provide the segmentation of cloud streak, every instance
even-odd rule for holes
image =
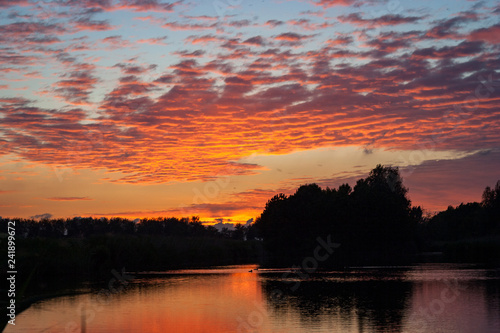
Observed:
[[[369,27],[390,26],[394,26],[402,24],[416,23],[422,19],[422,17],[412,16],[404,16],[396,14],[389,14],[381,16],[376,18],[372,18],[366,19],[362,17],[360,13],[353,13],[346,16],[339,16],[338,20],[343,23],[350,23],[362,27]]]
[[[46,200],[55,201],[89,201],[94,200],[88,197],[49,197],[51,198],[46,198]]]

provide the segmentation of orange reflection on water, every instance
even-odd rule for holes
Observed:
[[[106,316],[95,319],[102,322],[98,325],[107,332],[122,332],[126,330],[148,332],[233,332],[237,331],[239,324],[255,304],[261,304],[263,300],[260,285],[255,274],[247,271],[253,267],[243,267],[240,272],[229,274],[200,274],[196,276],[175,275],[167,278],[167,283],[162,285],[150,285],[143,288],[140,293],[134,293],[130,296],[126,294],[123,295],[107,309]],[[110,319],[112,318],[120,318],[120,323]],[[122,316],[127,312],[129,316]]]
[[[94,295],[83,298],[68,298],[55,303],[49,299],[50,310],[37,319],[26,316],[28,312],[19,315],[16,331],[30,331],[30,322],[35,319],[39,325],[41,319],[45,322],[49,332],[80,332],[82,309],[85,308],[86,324],[86,332],[222,332],[237,332],[250,313],[263,306],[262,290],[256,274],[248,271],[256,266],[246,266],[237,268],[236,273],[226,274],[203,274],[193,275],[175,274],[162,278],[141,280],[140,283],[130,285],[120,293],[112,294],[105,304]]]

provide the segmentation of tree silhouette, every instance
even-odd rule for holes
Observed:
[[[355,247],[353,251],[360,252],[361,256],[374,259],[369,261],[391,262],[408,255],[414,254],[415,250],[412,243],[413,231],[416,226],[419,208],[414,208],[413,213],[410,200],[406,197],[408,190],[404,187],[397,168],[378,166],[371,171],[368,178],[358,180],[352,194],[353,210],[352,220],[354,224],[352,229],[354,237],[350,241]],[[357,260],[363,262],[364,260],[358,256]]]
[[[489,186],[485,188],[482,197],[482,203],[481,203],[485,210],[488,217],[488,220],[486,228],[489,232],[499,234],[500,232],[500,179],[492,190]]]
[[[482,195],[482,203],[485,208],[496,208],[500,207],[500,179],[496,184],[495,188],[492,190],[488,185],[485,189]]]
[[[366,178],[358,180],[353,191],[348,184],[343,184],[337,189],[322,189],[316,184],[301,185],[294,194],[289,196],[282,194],[274,196],[268,203],[255,225],[264,242],[271,263],[287,264],[300,262],[301,258],[311,255],[317,244],[317,237],[329,237],[342,245],[325,264],[330,266],[353,264],[378,263],[392,263],[407,260],[416,252],[414,239],[416,227],[422,216],[422,210],[418,207],[412,208],[397,168],[378,166]]]

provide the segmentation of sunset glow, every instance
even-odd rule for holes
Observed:
[[[105,0],[0,1],[0,217],[31,217],[118,216],[131,218],[198,215],[205,224],[247,222],[261,214],[267,200],[278,193],[292,194],[300,184],[317,183],[323,187],[356,182],[378,164],[399,166],[412,203],[432,212],[463,202],[480,201],[483,189],[500,179],[500,6],[497,1],[373,1],[369,0],[221,1]]]

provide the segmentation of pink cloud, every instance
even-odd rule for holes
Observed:
[[[286,32],[288,33],[283,33],[275,37],[276,40],[287,41],[299,41],[307,39],[313,37],[309,35],[304,35],[296,33],[290,32]]]
[[[137,43],[155,45],[159,45],[164,46],[168,44],[164,41],[167,39],[167,36],[162,36],[164,37],[149,38],[145,39],[141,39],[137,40]]]
[[[123,39],[122,36],[117,35],[115,36],[110,36],[105,38],[100,41],[101,43],[105,43],[109,45],[109,49],[120,49],[132,47],[133,45],[130,41]]]
[[[128,10],[138,12],[156,12],[169,13],[173,12],[175,7],[183,1],[172,2],[172,3],[155,0],[120,0],[116,1],[110,0],[70,0],[65,3],[65,5],[83,8],[90,10],[95,8],[104,11]]]
[[[311,2],[317,6],[321,6],[324,8],[328,8],[338,6],[355,6],[359,5],[363,2],[362,1],[356,0],[316,0]]]
[[[62,34],[67,31],[64,27],[58,24],[49,24],[41,22],[16,22],[14,23],[8,24],[0,26],[0,35],[4,38],[9,37],[13,37],[28,36],[34,34]]]
[[[213,35],[204,35],[202,36],[189,36],[185,41],[194,45],[197,44],[205,44],[215,42],[224,42],[225,40],[224,38]]]
[[[353,40],[352,36],[339,36],[338,38],[332,39],[327,40],[326,43],[327,44],[332,47],[334,47],[346,45],[350,44],[354,41]]]
[[[182,3],[182,1],[172,2],[172,3],[157,1],[159,0],[121,0],[116,7],[112,9],[124,9],[131,10],[139,12],[165,12],[169,13],[173,12],[176,6]]]
[[[327,22],[319,23],[311,22],[310,20],[306,19],[299,19],[297,20],[291,20],[287,22],[290,25],[299,27],[305,30],[313,31],[317,30],[324,29],[334,26],[336,24]]]
[[[491,44],[496,45],[500,43],[500,24],[496,24],[498,25],[494,25],[487,28],[482,28],[472,31],[467,37],[467,39],[474,41],[485,41]]]
[[[29,1],[27,0],[18,0],[14,2],[11,0],[0,0],[0,8],[2,8],[14,6],[25,6],[29,5]]]

